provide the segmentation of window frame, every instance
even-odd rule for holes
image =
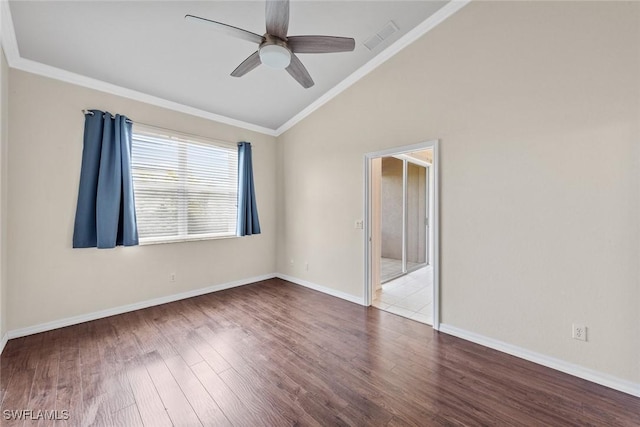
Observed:
[[[235,154],[236,169],[234,176],[236,181],[232,184],[235,189],[236,199],[234,204],[235,210],[235,228],[228,232],[215,233],[181,234],[180,230],[184,231],[188,224],[187,204],[189,199],[183,196],[178,198],[178,221],[176,226],[179,231],[179,235],[147,237],[139,237],[139,246],[211,240],[218,240],[238,238],[237,231],[237,216],[238,204],[237,200],[238,186],[238,173],[237,168],[238,156],[236,143],[214,139],[147,125],[136,124],[132,128],[132,149],[137,136],[158,139],[199,146],[210,146],[228,150]],[[178,160],[180,167],[179,181],[183,182],[179,191],[184,192],[186,188],[186,179],[185,175],[186,163],[183,157],[179,156]],[[136,192],[136,181],[134,177],[134,199],[137,199]],[[139,224],[138,208],[136,202],[136,217]],[[135,169],[132,153],[132,173]]]

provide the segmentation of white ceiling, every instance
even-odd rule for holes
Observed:
[[[285,70],[273,70],[263,65],[240,78],[230,77],[230,72],[257,48],[256,44],[222,35],[204,26],[185,21],[184,14],[192,14],[246,29],[259,34],[264,34],[264,1],[13,1],[9,4],[21,57],[71,72],[212,113],[275,130],[442,7],[448,1],[291,1],[289,35],[328,35],[352,37],[356,39],[356,51],[348,53],[298,55],[316,83],[311,89],[303,89]],[[391,20],[400,29],[371,52],[363,43]]]

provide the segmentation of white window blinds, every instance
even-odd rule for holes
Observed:
[[[237,149],[235,145],[219,143],[212,141],[196,141],[175,136],[155,135],[134,130],[132,141],[132,165],[138,232],[141,243],[193,240],[222,237],[235,236],[237,216]]]

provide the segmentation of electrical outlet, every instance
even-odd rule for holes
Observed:
[[[572,327],[572,338],[574,339],[583,341],[587,341],[587,328],[585,325],[579,324],[573,324]]]
[[[169,281],[171,282],[175,282],[176,278],[176,273],[173,272],[169,274]]]
[[[294,264],[294,259],[290,259],[290,265],[293,266]]]
[[[356,220],[355,224],[355,228],[358,229],[363,229],[363,220]]]
[[[307,262],[305,262],[305,271],[308,271],[309,269],[309,263]]]

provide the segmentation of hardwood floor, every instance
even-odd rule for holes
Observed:
[[[5,419],[6,410],[57,410],[59,419],[67,409],[69,419],[56,421],[40,420],[38,425],[175,426],[219,425],[224,426],[318,426],[543,425],[554,426],[567,425],[640,426],[640,399],[431,330],[429,326],[370,307],[366,308],[273,278],[259,283],[9,341],[0,359],[1,424],[9,426],[37,424]]]

